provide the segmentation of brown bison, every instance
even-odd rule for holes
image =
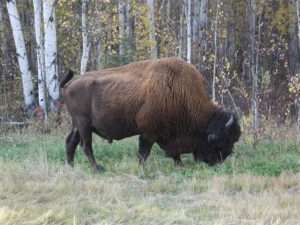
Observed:
[[[176,165],[182,165],[180,155],[186,153],[193,153],[195,160],[199,162],[202,161],[211,165],[221,162],[233,151],[234,143],[238,141],[241,132],[236,116],[217,108],[210,100],[205,88],[203,79],[195,67],[177,58],[166,58],[138,62],[115,68],[94,72],[88,72],[82,76],[74,77],[71,71],[61,84],[63,99],[72,119],[73,127],[66,139],[66,147],[67,163],[73,166],[75,148],[82,141],[83,148],[92,167],[96,172],[100,169],[95,160],[92,147],[92,136],[93,132],[110,142],[139,134],[139,162],[144,163],[149,155],[152,146],[155,142],[165,151],[167,156],[172,157]]]

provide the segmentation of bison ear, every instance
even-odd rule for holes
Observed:
[[[214,142],[218,140],[219,138],[219,136],[215,134],[209,134],[208,137],[208,143]]]
[[[225,125],[225,129],[228,130],[232,125],[234,121],[233,115],[231,115],[230,119],[227,121]]]

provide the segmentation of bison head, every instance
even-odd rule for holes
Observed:
[[[233,151],[234,143],[238,141],[241,134],[240,127],[236,115],[223,111],[225,110],[220,110],[215,114],[209,122],[207,128],[205,138],[197,139],[195,149],[193,153],[196,161],[203,161],[208,164],[211,165],[224,161],[228,155],[230,155]]]

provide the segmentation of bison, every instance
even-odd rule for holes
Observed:
[[[110,142],[139,134],[139,148],[138,157],[141,164],[145,162],[150,153],[152,145],[156,143],[165,151],[166,155],[173,158],[175,165],[182,165],[181,154],[188,153],[193,153],[194,159],[198,162],[204,162],[211,165],[224,161],[233,151],[234,143],[238,141],[241,133],[237,117],[233,114],[218,108],[212,103],[206,91],[203,79],[195,67],[177,58],[158,59],[148,60],[133,63],[115,68],[107,69],[95,72],[88,72],[81,76],[74,77],[71,70],[61,84],[63,99],[72,119],[73,126],[66,140],[66,149],[67,163],[73,165],[76,146],[82,142],[84,151],[94,171],[98,172],[101,168],[96,162],[93,154],[92,143],[92,132],[96,134]]]

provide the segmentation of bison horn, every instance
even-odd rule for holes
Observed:
[[[215,141],[218,140],[218,135],[214,134],[209,134],[208,137],[208,142],[210,143]]]
[[[233,117],[232,114],[230,118],[225,125],[225,128],[228,129],[230,128],[233,123]]]

